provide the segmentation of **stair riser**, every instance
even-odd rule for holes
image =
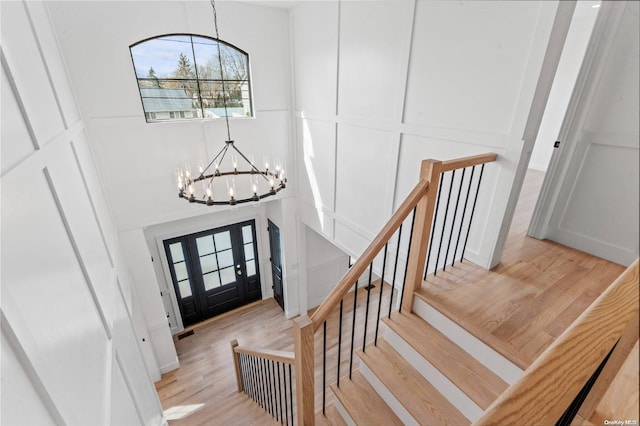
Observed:
[[[419,426],[419,424],[389,390],[378,378],[375,373],[371,371],[365,363],[361,361],[359,369],[361,373],[380,396],[402,422],[406,425]]]
[[[348,412],[340,402],[338,398],[335,398],[333,402],[337,412],[338,412],[344,421],[348,426],[357,426],[353,419],[349,416]]]
[[[508,384],[512,384],[523,374],[523,370],[504,357],[480,340],[468,332],[417,296],[414,301],[413,312],[446,336],[457,345],[475,358]]]
[[[472,423],[482,415],[483,410],[453,383],[435,367],[430,363],[408,343],[388,326],[385,331],[385,340],[428,381]]]

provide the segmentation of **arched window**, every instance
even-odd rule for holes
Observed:
[[[251,93],[249,61],[247,53],[223,41],[211,37],[189,34],[172,34],[147,39],[131,45],[130,49],[144,111],[147,122],[170,120],[217,118],[225,116],[224,98],[226,97],[227,113],[229,117],[253,117]]]

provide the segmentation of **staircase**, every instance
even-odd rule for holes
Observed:
[[[521,376],[523,370],[494,349],[485,344],[420,297],[420,292],[414,301],[413,312],[394,312],[390,319],[384,318],[384,337],[357,352],[360,362],[359,370],[353,372],[351,381],[346,377],[341,381],[339,389],[335,384],[330,387],[335,394],[334,409],[325,410],[327,424],[366,425],[374,424],[435,425],[465,425],[477,420],[493,401]]]
[[[283,424],[384,425],[549,424],[570,425],[574,418],[589,418],[622,363],[637,340],[638,326],[638,260],[630,267],[567,329],[534,361],[469,322],[465,322],[448,307],[429,294],[428,273],[442,272],[464,258],[485,164],[496,160],[496,154],[484,154],[448,161],[425,160],[422,164],[419,181],[386,224],[319,307],[309,316],[300,316],[294,322],[294,352],[280,352],[234,347],[238,391],[243,390]],[[280,402],[284,396],[284,410],[273,409],[271,400]],[[388,300],[388,311],[381,306],[385,293]],[[380,289],[372,292],[374,274]],[[406,253],[404,262],[400,258],[400,252]]]

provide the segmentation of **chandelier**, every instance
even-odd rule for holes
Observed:
[[[226,143],[213,159],[205,166],[203,162],[199,163],[197,173],[192,172],[190,164],[176,170],[176,176],[179,198],[185,198],[188,202],[209,205],[232,205],[251,202],[258,202],[262,199],[275,195],[286,187],[287,180],[285,176],[284,164],[276,159],[270,167],[269,160],[264,158],[264,170],[258,169],[255,165],[253,159],[246,156],[237,148],[231,136],[230,131],[228,113],[228,96],[225,83],[220,45],[215,1],[211,0],[217,44],[223,102],[227,135]]]

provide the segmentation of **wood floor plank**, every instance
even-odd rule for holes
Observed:
[[[366,352],[359,351],[358,354],[371,370],[420,425],[446,425],[457,426],[471,423],[414,368],[405,360],[384,340],[379,340],[376,346],[371,345],[367,347]]]
[[[501,379],[486,367],[418,316],[411,313],[405,313],[399,314],[395,312],[390,320],[384,319],[386,325],[393,330],[418,352],[424,358],[444,375],[481,408],[486,409],[509,385]]]
[[[347,411],[356,425],[397,425],[399,426],[403,424],[379,395],[375,391],[362,375],[359,371],[354,371],[351,380],[345,378],[340,381],[340,387],[334,384],[330,386],[334,393],[342,405]]]

